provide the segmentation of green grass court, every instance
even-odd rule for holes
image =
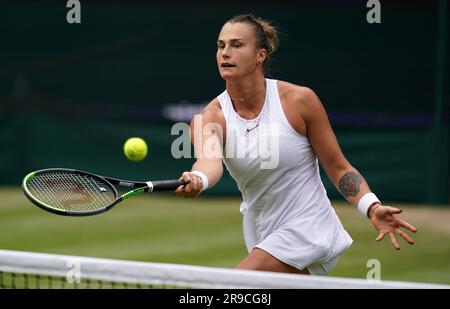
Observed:
[[[31,204],[22,194],[19,188],[1,188],[0,193],[2,197],[0,205],[0,249],[40,252],[155,262],[185,264],[231,268],[241,260],[246,254],[242,233],[241,218],[238,198],[208,198],[188,199],[173,197],[169,194],[141,196],[121,203],[114,209],[98,216],[77,218],[59,216],[47,213]],[[331,272],[330,276],[365,278],[369,269],[365,266],[369,259],[378,259],[381,263],[381,279],[386,280],[412,281],[450,284],[450,208],[418,205],[389,204],[404,209],[403,218],[417,228],[419,232],[412,236],[416,244],[410,247],[401,238],[400,243],[402,250],[398,252],[393,249],[389,241],[385,240],[381,243],[375,242],[376,233],[369,221],[363,218],[357,210],[347,203],[338,202],[333,204],[345,227],[354,240],[353,246],[343,255],[337,267]]]

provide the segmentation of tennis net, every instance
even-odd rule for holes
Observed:
[[[257,288],[270,289],[278,289],[282,288],[293,289],[315,289],[319,288],[332,289],[360,288],[364,289],[381,288],[387,289],[396,288],[406,289],[437,288],[450,288],[450,285],[425,284],[406,282],[384,281],[371,281],[359,279],[320,277],[302,275],[240,270],[184,265],[140,262],[73,256],[25,252],[5,250],[0,250],[0,288],[26,288],[63,289],[78,288],[85,289],[92,288],[96,289],[107,288],[135,288],[200,288],[253,289]]]

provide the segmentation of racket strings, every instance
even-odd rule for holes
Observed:
[[[49,172],[35,175],[32,179],[28,181],[26,185],[29,192],[36,200],[45,205],[60,210],[74,212],[82,212],[99,210],[108,206],[116,200],[116,194],[109,184],[92,176],[69,171],[59,171],[57,172]]]

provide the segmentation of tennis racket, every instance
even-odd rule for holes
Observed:
[[[23,179],[22,186],[23,191],[26,196],[32,203],[41,208],[52,213],[68,216],[86,216],[98,214],[107,211],[119,203],[132,197],[140,195],[146,192],[167,191],[171,191],[186,183],[182,180],[167,180],[140,182],[136,182],[111,178],[97,175],[88,172],[71,169],[61,168],[52,168],[35,171],[30,173]],[[120,195],[116,187],[125,187],[129,190],[124,194]]]

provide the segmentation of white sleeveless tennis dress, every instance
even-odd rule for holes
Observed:
[[[223,161],[230,174],[236,182],[243,199],[240,210],[243,215],[243,229],[246,246],[249,253],[256,247],[262,249],[283,262],[299,269],[307,268],[312,275],[323,275],[336,265],[339,255],[352,245],[352,239],[345,230],[331,205],[320,177],[317,157],[307,137],[300,134],[289,123],[282,108],[277,87],[277,80],[266,79],[266,96],[264,105],[258,117],[251,120],[242,119],[235,111],[226,90],[218,97],[226,122],[226,141]]]

